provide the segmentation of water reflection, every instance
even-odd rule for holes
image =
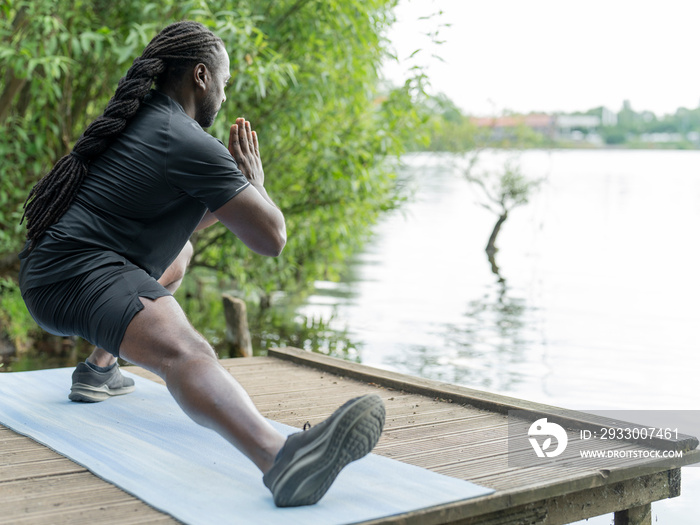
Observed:
[[[513,391],[526,379],[528,369],[526,353],[531,347],[542,345],[541,336],[533,330],[536,308],[530,306],[518,290],[508,285],[491,255],[489,259],[495,279],[491,285],[483,288],[480,296],[469,301],[459,322],[444,323],[432,333],[443,342],[436,345],[408,345],[387,359],[387,364],[396,369],[410,374],[487,390]]]
[[[415,158],[416,196],[402,211],[384,219],[343,286],[318,290],[299,308],[298,313],[327,319],[329,327],[346,329],[349,338],[361,343],[360,358],[366,364],[566,407],[586,409],[633,405],[678,407],[694,398],[692,367],[678,364],[693,362],[700,340],[694,327],[700,312],[695,298],[700,289],[699,248],[678,225],[700,224],[700,180],[697,176],[700,152],[563,151],[554,153],[531,151],[521,157],[525,174],[551,173],[550,180],[527,206],[515,210],[501,232],[499,253],[489,261],[482,250],[494,222],[491,214],[474,204],[474,196],[465,178],[440,167],[436,158]],[[671,266],[664,247],[671,245],[676,251]],[[494,164],[503,160],[494,152]]]

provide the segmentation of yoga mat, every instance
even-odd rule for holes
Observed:
[[[488,494],[493,490],[373,454],[347,466],[321,501],[313,506],[280,509],[275,507],[271,495],[262,482],[262,475],[250,461],[216,433],[192,422],[177,405],[163,385],[123,371],[136,382],[136,392],[95,404],[73,403],[67,399],[73,369],[65,368],[0,374],[0,423],[47,446],[157,509],[187,524],[257,523],[274,524],[344,524],[379,518]],[[286,435],[300,430],[275,422],[271,423]]]

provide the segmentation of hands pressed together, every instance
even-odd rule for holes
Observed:
[[[241,171],[252,184],[264,185],[264,173],[260,157],[259,150],[258,140],[256,132],[251,130],[251,123],[242,118],[237,118],[236,123],[231,126],[229,140],[228,149]]]
[[[286,228],[284,215],[268,195],[264,185],[264,175],[256,132],[252,131],[250,123],[239,117],[235,124],[231,126],[228,149],[241,171],[251,184],[214,212],[215,216],[234,234],[256,253],[275,257],[280,254],[286,243]]]

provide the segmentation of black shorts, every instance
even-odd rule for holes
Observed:
[[[35,321],[45,330],[53,334],[63,336],[78,336],[119,357],[119,348],[127,328],[133,317],[144,307],[139,297],[154,299],[172,294],[144,270],[132,264],[114,264],[101,267],[78,276],[54,283],[24,290],[22,294],[27,307]]]

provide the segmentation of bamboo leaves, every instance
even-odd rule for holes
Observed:
[[[345,259],[366,239],[369,227],[383,210],[391,209],[401,200],[387,158],[401,154],[407,139],[420,137],[424,114],[413,107],[422,93],[423,83],[418,79],[396,89],[380,85],[377,71],[389,48],[382,35],[393,20],[394,0],[270,0],[252,3],[239,0],[144,1],[4,0],[1,7],[5,16],[0,22],[0,172],[0,192],[3,196],[3,227],[0,233],[0,256],[18,252],[24,242],[22,231],[15,223],[29,188],[59,159],[105,106],[126,68],[158,30],[173,20],[194,19],[208,26],[223,39],[231,59],[231,84],[227,91],[227,100],[210,132],[219,139],[226,136],[229,125],[238,115],[249,119],[259,133],[268,189],[288,217],[289,244],[279,259],[264,259],[249,252],[233,236],[213,226],[197,235],[195,265],[211,268],[234,280],[236,286],[264,291],[301,286],[316,279],[337,275]]]

